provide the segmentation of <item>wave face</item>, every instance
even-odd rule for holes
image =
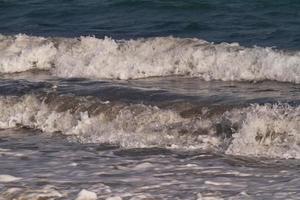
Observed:
[[[251,81],[272,80],[300,84],[300,52],[287,52],[266,48],[257,47],[249,48],[242,47],[235,43],[230,44],[226,43],[216,44],[197,39],[184,39],[169,37],[161,37],[145,39],[129,40],[114,40],[110,38],[98,39],[94,37],[66,38],[55,38],[33,37],[25,35],[7,36],[0,36],[0,73],[12,73],[38,69],[39,70],[48,70],[52,75],[66,78],[71,77],[77,77],[99,79],[135,79],[158,76],[171,76],[176,75],[198,77],[208,81],[212,80],[235,81]]]
[[[219,151],[235,155],[259,156],[283,158],[300,158],[300,106],[292,107],[287,104],[265,105],[254,105],[243,108],[235,108],[223,111],[210,112],[209,108],[203,107],[201,112],[187,116],[173,109],[163,109],[153,106],[138,104],[132,104],[105,102],[89,97],[59,96],[53,94],[45,96],[27,95],[19,97],[0,97],[0,128],[5,129],[19,127],[27,127],[50,133],[59,132],[73,140],[85,143],[106,143],[119,145],[125,148],[148,147],[155,147],[189,149],[198,149]]]

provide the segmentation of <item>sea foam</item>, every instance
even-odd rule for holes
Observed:
[[[44,70],[48,70],[52,75],[62,77],[78,77],[98,79],[134,79],[158,76],[168,76],[177,75],[184,76],[199,77],[205,80],[242,81],[249,81],[272,80],[300,84],[300,52],[287,52],[270,48],[255,47],[251,48],[243,47],[236,43],[231,44],[227,43],[215,44],[200,39],[165,37],[131,40],[115,40],[107,37],[100,39],[93,37],[67,38],[49,38],[28,36],[19,34],[15,36],[0,36],[0,73],[8,73],[21,72],[35,69]]]
[[[154,106],[139,104],[102,104],[85,97],[70,97],[78,100],[67,99],[63,96],[49,97],[41,97],[33,95],[26,95],[19,97],[0,97],[0,128],[28,127],[50,133],[57,132],[66,135],[73,141],[88,143],[106,143],[119,145],[125,148],[141,148],[155,147],[185,149],[199,149],[217,151],[235,155],[289,158],[300,158],[300,106],[293,107],[287,104],[279,104],[253,105],[241,108],[235,108],[222,112],[217,112],[211,115],[199,114],[184,117],[174,109],[164,109]]]

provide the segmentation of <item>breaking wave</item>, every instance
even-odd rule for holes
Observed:
[[[106,143],[119,145],[124,148],[147,147],[155,147],[189,149],[198,149],[219,151],[235,155],[260,156],[284,158],[300,158],[300,106],[293,107],[287,104],[254,105],[242,108],[233,108],[221,111],[213,111],[208,107],[203,107],[199,113],[184,114],[176,109],[165,109],[154,106],[139,104],[129,104],[113,102],[104,102],[92,97],[61,96],[52,94],[44,95],[35,95],[31,94],[18,97],[11,96],[7,97],[0,97],[0,128],[4,129],[20,127],[27,127],[50,133],[59,132],[74,141],[86,143]]]
[[[179,75],[197,77],[207,80],[240,81],[249,81],[272,80],[300,84],[300,52],[286,52],[269,48],[256,47],[250,48],[243,47],[236,43],[229,44],[227,43],[216,44],[197,39],[166,37],[160,37],[144,39],[130,40],[114,40],[110,38],[98,39],[94,37],[66,38],[49,38],[28,36],[19,34],[15,36],[8,36],[0,35],[0,73],[11,73],[20,72],[37,69],[49,71],[52,75],[62,77],[77,77],[99,79],[134,79],[158,76],[166,76]]]

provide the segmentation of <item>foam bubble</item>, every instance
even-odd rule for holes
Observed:
[[[33,37],[25,35],[18,35],[14,36],[0,36],[0,73],[7,73],[20,72],[34,69],[49,70],[53,75],[61,77],[78,77],[100,79],[133,79],[160,76],[183,75],[188,76],[199,77],[208,81],[214,79],[228,81],[238,81],[245,80],[249,81],[272,80],[296,83],[300,83],[300,52],[285,52],[269,48],[263,48],[259,47],[247,48],[240,46],[236,43],[230,44],[226,43],[216,44],[211,43],[198,39],[163,37],[159,37],[146,39],[128,40],[117,41],[110,38],[99,39],[92,37],[83,37],[71,39],[61,38],[53,38]]]

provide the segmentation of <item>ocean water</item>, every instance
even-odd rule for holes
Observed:
[[[65,199],[88,200],[103,199],[110,200],[189,199],[193,200],[226,199],[300,199],[300,2],[292,0],[265,1],[261,0],[217,0],[213,1],[199,0],[180,1],[176,0],[52,0],[0,0],[0,200],[39,200],[43,199],[60,200]]]

